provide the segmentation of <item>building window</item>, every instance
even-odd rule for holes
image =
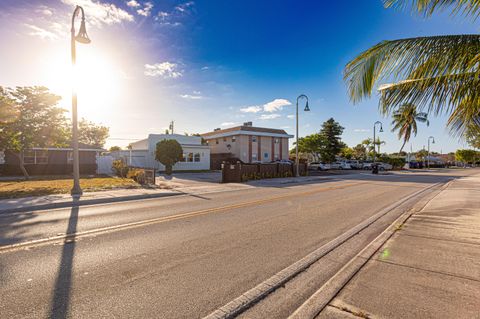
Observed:
[[[268,159],[269,155],[270,154],[266,152],[265,154],[264,152],[264,158],[267,159]]]
[[[233,136],[232,138],[232,142],[236,142],[236,136]]]
[[[252,136],[252,142],[257,142],[257,136]]]
[[[187,162],[193,162],[194,158],[194,157],[193,153],[188,153]]]
[[[47,164],[48,162],[48,152],[45,150],[35,150],[37,151],[32,150],[28,150],[24,152],[23,160],[24,159],[24,164]]]
[[[31,150],[25,150],[23,156],[23,160],[25,164],[35,164],[35,151]]]
[[[195,153],[194,156],[194,162],[200,162],[200,153]]]
[[[280,139],[279,138],[275,138],[274,141],[275,144],[279,144],[280,143]]]
[[[257,155],[257,153],[252,153],[252,161],[257,161],[258,160]]]
[[[226,136],[225,138],[224,136],[223,141],[226,142],[227,140]]]
[[[274,158],[275,161],[279,160],[279,156],[277,155],[275,155]]]
[[[217,138],[215,141],[216,144],[219,144],[219,140]]]

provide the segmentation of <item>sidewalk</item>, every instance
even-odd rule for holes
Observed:
[[[316,318],[480,318],[480,174],[454,181],[423,208],[423,210],[413,215],[349,282]]]

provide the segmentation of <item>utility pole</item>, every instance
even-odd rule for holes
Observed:
[[[170,123],[169,128],[171,132],[171,134],[174,134],[174,122],[173,119]]]

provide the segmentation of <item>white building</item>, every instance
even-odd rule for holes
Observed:
[[[148,138],[132,143],[131,144],[131,150],[125,150],[112,152],[111,155],[116,159],[121,159],[125,160],[127,164],[134,167],[149,168],[154,168],[158,170],[164,170],[165,166],[155,160],[156,144],[161,141],[173,139],[179,142],[183,150],[183,160],[174,164],[173,171],[190,170],[206,170],[210,169],[210,150],[208,145],[202,145],[202,138],[195,136],[188,136],[176,134],[149,134]]]

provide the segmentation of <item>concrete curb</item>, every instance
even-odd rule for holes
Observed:
[[[182,195],[185,194],[180,192],[176,193],[172,193],[144,194],[133,195],[114,197],[109,197],[93,199],[88,199],[76,201],[72,199],[72,200],[54,203],[34,205],[15,208],[4,209],[0,209],[0,215],[4,214],[13,213],[26,212],[51,209],[66,208],[71,207],[91,205],[113,203],[117,202],[138,200],[145,199],[167,197]]]
[[[314,318],[321,313],[321,312],[349,282],[365,265],[374,255],[393,235],[398,229],[398,225],[403,225],[417,210],[411,209],[400,216],[386,229],[380,234],[368,245],[362,250],[345,265],[331,278],[296,310],[293,314],[289,316],[289,319],[297,319]],[[439,191],[423,205],[422,209],[434,198],[446,188],[452,181],[443,185]]]
[[[396,202],[384,208],[374,215],[355,226],[321,247],[259,284],[225,305],[217,309],[203,319],[233,318],[250,307],[263,298],[306,269],[321,258],[358,233],[395,208],[403,204],[413,198],[440,184],[436,183],[412,194],[408,195]]]

